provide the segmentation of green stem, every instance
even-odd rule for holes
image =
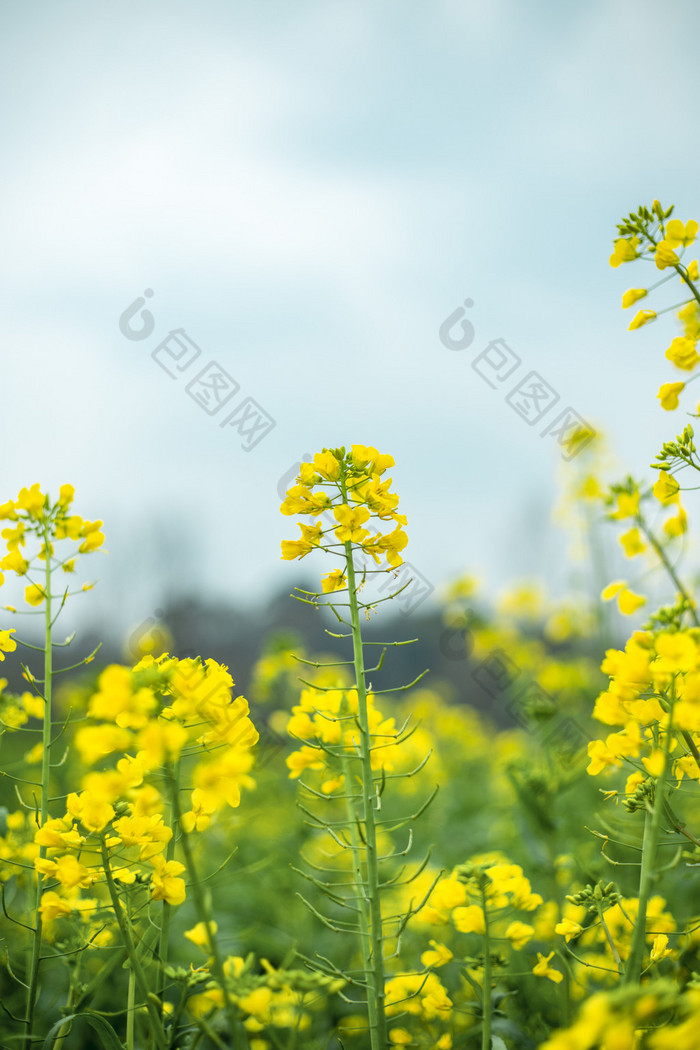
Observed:
[[[163,988],[165,985],[165,968],[168,962],[170,924],[172,915],[172,906],[164,899],[162,910],[158,954],[161,969]],[[168,776],[172,776],[175,786],[175,791],[179,791],[179,759],[172,768],[168,763],[167,772]],[[173,830],[173,834],[167,845],[166,856],[166,861],[174,860],[175,848],[175,834]],[[171,802],[169,827],[175,826],[174,809]]]
[[[133,968],[129,970],[127,1001],[126,1047],[126,1050],[134,1050],[135,1005],[135,976]]]
[[[564,967],[564,975],[562,985],[562,1027],[568,1027],[571,1023],[571,979],[568,965]]]
[[[700,304],[700,295],[697,290],[693,281],[687,276],[687,268],[683,266],[679,266],[674,264],[674,268],[689,289],[696,301]]]
[[[624,965],[606,922],[605,922],[603,909],[600,902],[598,905],[598,914],[600,922],[609,946],[619,974],[624,977]]]
[[[342,759],[342,766],[345,779],[346,806],[353,858],[353,874],[359,907],[358,912],[360,935],[362,941],[364,958],[364,946],[368,944],[370,935],[367,913],[363,903],[366,899],[366,887],[362,870],[362,851],[357,824],[358,818],[354,799],[350,797],[352,792],[348,758],[345,754]]]
[[[361,911],[365,910],[368,934],[363,940],[362,948],[367,986],[368,1015],[372,1050],[384,1050],[388,1046],[385,1007],[385,980],[383,950],[383,937],[379,880],[379,865],[376,840],[375,807],[377,800],[371,761],[371,739],[369,725],[361,630],[351,541],[345,541],[345,547],[356,687],[358,698],[358,716],[360,732],[360,754],[362,785],[362,817],[366,847],[365,858],[364,900],[359,901]],[[342,482],[343,498],[347,497],[345,487]]]
[[[648,527],[640,514],[637,519],[642,530],[649,541],[677,589],[688,605],[690,614],[696,627],[700,627],[700,620],[693,600],[681,581],[662,546]],[[683,730],[682,735],[700,770],[700,752],[689,730]]]
[[[68,995],[65,1006],[65,1013],[69,1014],[73,1012],[74,1002],[74,998],[76,991],[78,976],[77,971],[71,978]],[[71,1022],[65,1022],[59,1031],[53,1044],[53,1050],[62,1050],[65,1040],[71,1029]],[[80,965],[79,959],[76,968],[76,972]]]
[[[93,995],[100,987],[109,986],[108,981],[115,969],[122,966],[126,958],[126,950],[123,946],[122,948],[114,950],[109,960],[103,963],[99,971],[87,984],[83,986],[81,993],[74,1005],[74,1012],[80,1012]]]
[[[40,820],[42,827],[48,819],[49,808],[50,751],[52,728],[52,625],[50,537],[49,524],[45,523],[43,532],[45,559],[45,575],[44,579],[45,603],[44,676],[44,709],[42,735],[42,745]],[[27,1050],[31,1047],[33,1021],[37,997],[43,930],[42,918],[40,909],[42,893],[43,875],[37,872],[36,879],[35,912],[35,922],[28,982],[25,1027],[25,1038]],[[47,846],[40,846],[39,857],[46,858]]]
[[[147,1008],[151,1021],[155,1041],[159,1050],[167,1050],[167,1044],[163,1029],[160,1010],[156,1004],[157,998],[151,995],[143,968],[139,959],[132,935],[129,921],[123,910],[118,891],[112,875],[109,854],[104,833],[101,837],[101,848],[104,872],[111,901],[124,946],[127,952],[132,972],[141,997]]]
[[[179,787],[171,774],[170,778],[172,811],[174,818],[173,827],[180,832],[180,841],[198,918],[204,924],[209,948],[213,963],[212,969],[222,992],[225,1010],[229,1025],[232,1045],[236,1034],[242,1037],[242,1046],[248,1046],[247,1039],[238,1018],[236,1006],[231,998],[224,970],[223,962],[216,937],[212,929],[213,920],[209,901],[205,894],[200,881],[190,843],[190,835],[182,826],[182,815],[179,798]]]
[[[484,966],[482,988],[482,1050],[491,1050],[491,1031],[492,1009],[491,984],[492,980],[489,924],[486,900],[486,887],[482,886],[481,891],[484,922],[483,946],[484,952]]]
[[[631,947],[622,982],[627,985],[640,983],[643,955],[646,937],[646,915],[648,902],[655,873],[656,856],[662,815],[664,808],[666,773],[669,762],[669,750],[671,727],[669,723],[664,756],[664,768],[654,783],[654,809],[645,811],[645,818],[639,888],[638,913],[632,937]]]
[[[599,639],[596,653],[607,648],[607,643],[609,635],[609,606],[599,600],[600,594],[605,585],[608,578],[605,562],[604,553],[594,519],[588,507],[584,511],[584,528],[590,559],[592,581],[594,590],[593,594],[596,623]]]
[[[678,591],[688,604],[690,614],[696,626],[700,627],[700,619],[697,613],[694,602],[678,576],[664,549],[657,539],[648,527],[641,514],[637,519],[644,534],[653,548],[676,587]]]

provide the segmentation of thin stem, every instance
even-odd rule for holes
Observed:
[[[156,1005],[157,998],[151,995],[144,971],[141,965],[132,935],[129,921],[123,910],[118,891],[112,875],[109,854],[104,833],[101,837],[101,851],[106,881],[116,919],[129,960],[130,966],[141,997],[145,1004],[150,1017],[155,1040],[159,1050],[167,1050],[167,1044],[163,1029],[160,1011]]]
[[[603,909],[601,903],[598,903],[598,911],[599,919],[619,973],[622,977],[624,974],[624,965],[606,922],[605,922]]]
[[[223,962],[216,937],[212,928],[213,920],[209,900],[202,887],[193,856],[189,834],[182,825],[182,815],[179,798],[179,788],[172,775],[168,778],[170,783],[174,831],[179,830],[182,850],[198,918],[204,925],[209,949],[213,963],[212,968],[217,981],[222,991],[224,1006],[229,1025],[232,1044],[237,1033],[242,1034],[235,1005],[231,998],[224,970]],[[243,1034],[243,1046],[247,1046],[247,1037]]]
[[[664,768],[654,782],[654,802],[653,809],[646,808],[640,876],[638,911],[625,973],[623,979],[623,984],[640,984],[642,962],[646,933],[646,912],[652,884],[654,878],[656,858],[662,814],[664,810],[667,769],[669,762],[669,751],[671,728],[671,714],[669,714],[669,723],[664,751]]]
[[[678,591],[687,603],[690,614],[696,627],[700,627],[700,621],[694,602],[678,576],[664,549],[647,525],[643,517],[639,515],[637,520],[644,533],[675,585]],[[683,730],[682,735],[700,770],[700,752],[689,730]]]
[[[481,889],[482,905],[484,920],[483,946],[484,950],[484,966],[482,986],[482,1050],[491,1050],[491,1028],[492,1012],[491,989],[492,974],[491,969],[490,936],[488,914],[486,900],[486,886],[482,885]]]
[[[135,975],[132,967],[129,972],[127,999],[126,1047],[126,1050],[134,1050],[135,1007]]]
[[[379,880],[379,867],[376,838],[375,807],[378,802],[371,763],[371,746],[361,631],[351,541],[346,541],[345,546],[355,677],[358,700],[358,714],[360,730],[360,751],[362,786],[362,816],[366,846],[365,865],[365,895],[359,906],[365,910],[369,934],[362,946],[367,988],[368,1017],[372,1050],[384,1050],[388,1046],[385,1007],[385,981],[383,951],[383,937]],[[344,499],[346,494],[345,485],[341,481]]]
[[[694,602],[678,576],[664,549],[647,525],[641,514],[638,518],[639,524],[646,537],[653,548],[680,594],[684,598],[688,605],[690,613],[695,625],[700,627],[700,619],[696,610]]]
[[[685,266],[674,264],[674,268],[689,289],[696,301],[700,304],[700,295],[697,290],[693,281],[689,277]]]
[[[348,790],[346,796],[346,806],[352,851],[354,885],[360,905],[358,909],[358,918],[363,949],[369,942],[370,933],[366,908],[362,906],[362,902],[366,900],[366,886],[363,876],[361,858],[362,853],[357,824],[356,801],[356,796]],[[342,764],[346,785],[349,790],[351,782],[348,758],[343,755]]]
[[[46,555],[44,581],[45,603],[44,674],[44,715],[43,713],[40,818],[41,826],[45,825],[48,818],[49,808],[50,752],[52,727],[52,623],[50,535],[48,522],[45,522],[43,534]],[[25,1037],[27,1049],[31,1048],[33,1019],[37,999],[43,928],[41,906],[43,875],[37,871],[36,877],[35,920],[29,975],[25,1029]],[[39,853],[40,858],[46,858],[47,846],[40,846]]]
[[[77,989],[78,975],[80,964],[80,956],[79,956],[75,975],[72,974],[67,998],[65,1006],[65,1010],[66,1014],[73,1013],[74,997]],[[71,1022],[68,1021],[63,1024],[58,1033],[53,1044],[53,1050],[62,1050],[65,1040],[71,1029]]]
[[[163,985],[165,985],[165,968],[168,962],[169,940],[169,933],[172,914],[172,907],[165,899],[163,903],[158,953],[161,970],[163,977]],[[174,859],[175,848],[174,809],[171,802],[169,826],[173,829],[173,833],[167,845],[166,856],[166,862]],[[168,772],[172,777],[175,785],[175,791],[179,791],[179,774],[180,764],[179,759]]]
[[[605,651],[609,634],[609,606],[597,600],[608,578],[603,548],[590,510],[587,505],[584,514],[584,532],[588,546],[591,568],[591,577],[593,582],[595,602],[594,606],[598,632],[599,648]]]

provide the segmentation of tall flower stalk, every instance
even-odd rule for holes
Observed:
[[[405,516],[398,513],[398,496],[390,491],[391,481],[382,477],[395,460],[371,447],[354,444],[349,452],[344,448],[324,449],[309,463],[302,463],[297,483],[289,489],[281,509],[285,515],[300,514],[320,519],[313,525],[300,524],[301,538],[281,543],[283,559],[303,558],[317,547],[340,559],[341,566],[324,575],[321,592],[300,592],[300,600],[331,607],[339,622],[350,629],[339,637],[352,641],[352,658],[323,665],[315,681],[308,681],[289,724],[289,732],[302,746],[286,760],[293,778],[309,771],[322,771],[320,789],[300,781],[316,801],[340,802],[341,819],[332,821],[301,806],[318,828],[324,828],[341,852],[350,854],[354,889],[349,895],[342,889],[347,883],[306,876],[343,913],[349,911],[357,917],[349,920],[322,914],[309,903],[312,912],[332,930],[360,938],[362,973],[342,973],[328,959],[315,960],[328,975],[344,977],[349,986],[363,989],[372,1050],[384,1050],[388,1046],[385,959],[387,937],[399,938],[411,913],[387,916],[382,913],[382,892],[389,884],[398,885],[398,879],[387,880],[381,865],[399,853],[382,853],[384,837],[416,818],[425,806],[404,820],[389,821],[382,816],[382,793],[390,776],[413,775],[424,763],[408,773],[391,773],[398,749],[411,731],[382,716],[375,706],[375,696],[395,690],[370,690],[366,675],[380,669],[384,654],[372,668],[366,666],[360,618],[387,597],[363,602],[359,594],[374,574],[392,572],[402,565],[401,551],[406,547]],[[365,567],[358,568],[359,558],[365,558]]]
[[[379,869],[375,815],[380,803],[371,762],[372,741],[369,724],[363,648],[351,541],[345,541],[345,551],[353,651],[354,671],[358,702],[359,740],[359,753],[361,768],[362,796],[358,808],[363,830],[365,863],[358,889],[363,895],[367,929],[362,945],[365,971],[368,987],[368,1018],[374,1046],[385,1047],[387,1038],[385,1007],[385,982]],[[342,486],[343,496],[348,497],[344,482]]]
[[[40,826],[46,825],[49,814],[49,790],[52,726],[52,680],[53,674],[52,643],[51,557],[47,555],[45,560],[44,595],[45,616],[44,621],[44,664],[43,693],[44,709],[42,731],[42,746],[40,816]],[[37,993],[42,940],[42,919],[41,904],[43,875],[37,871],[36,880],[35,924],[32,942],[29,981],[27,990],[26,1031],[27,1046],[31,1046],[31,1036]],[[45,552],[49,549],[51,540],[47,524],[43,531]],[[42,860],[46,857],[47,846],[40,846],[39,855]]]
[[[44,628],[43,648],[21,641],[23,647],[43,653],[43,678],[36,675],[23,664],[24,677],[36,691],[36,698],[27,693],[24,699],[24,722],[30,716],[41,717],[41,777],[33,807],[38,828],[44,827],[49,819],[50,784],[53,737],[52,696],[54,672],[53,659],[53,627],[71,592],[68,586],[54,594],[56,572],[73,573],[77,554],[87,554],[100,548],[104,541],[100,521],[91,522],[68,512],[74,497],[73,485],[62,485],[56,503],[35,484],[28,488],[21,489],[16,500],[9,500],[0,506],[0,520],[10,523],[1,532],[7,550],[0,562],[0,569],[28,580],[24,596],[30,613],[43,614]],[[28,1048],[31,1044],[39,983],[44,926],[43,897],[45,874],[42,870],[47,854],[47,843],[40,843],[36,875],[34,916],[27,969],[25,1015],[25,1041]],[[17,632],[13,628],[0,631],[0,658],[4,658],[4,652],[14,651],[17,642],[9,636]],[[55,543],[62,540],[77,542],[79,547],[60,560],[55,554]],[[95,653],[73,665],[78,667],[92,659]],[[14,606],[6,606],[7,610],[17,614]],[[0,586],[6,581],[0,570]],[[81,590],[91,589],[86,583]]]

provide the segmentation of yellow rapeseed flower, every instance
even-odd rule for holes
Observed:
[[[33,584],[26,587],[25,592],[25,600],[29,605],[36,606],[40,605],[44,601],[46,596],[44,590],[39,585]]]
[[[41,914],[43,922],[49,922],[57,918],[69,916],[72,909],[70,903],[62,898],[54,891],[47,891],[42,896],[39,910]]]
[[[628,330],[635,330],[655,320],[657,316],[656,312],[651,310],[640,310],[635,316],[628,326]]]
[[[663,529],[666,535],[670,538],[674,538],[683,535],[687,530],[687,515],[684,509],[679,506],[677,514],[664,522]]]
[[[611,267],[616,268],[620,266],[622,262],[628,262],[634,260],[637,256],[637,249],[639,245],[639,241],[637,237],[628,238],[620,238],[615,241],[613,252],[608,260]]]
[[[421,956],[421,963],[427,968],[437,968],[450,962],[453,957],[453,953],[445,945],[431,939],[429,942],[432,948],[423,952]]]
[[[699,225],[696,220],[691,220],[684,224],[681,220],[673,219],[667,223],[666,228],[665,241],[671,248],[684,247],[688,247],[694,242],[698,232]]]
[[[546,977],[556,983],[563,981],[563,974],[549,965],[549,963],[555,953],[552,950],[545,958],[541,953],[537,952],[538,961],[533,968],[532,973],[537,976]]]
[[[647,290],[642,288],[632,288],[625,292],[622,299],[622,308],[626,309],[642,298],[647,296]]]
[[[678,495],[680,487],[677,479],[666,471],[660,471],[658,479],[654,485],[652,490],[653,494],[664,506],[678,501]]]
[[[198,947],[205,951],[209,951],[209,937],[207,933],[207,924],[201,920],[191,929],[184,932],[185,937]],[[209,930],[211,934],[216,934],[218,930],[218,924],[214,921],[209,922]]]
[[[671,266],[676,266],[681,262],[669,241],[663,240],[656,245],[654,256],[655,264],[658,270],[663,270]]]
[[[176,906],[184,902],[186,895],[185,881],[180,876],[185,869],[184,865],[177,861],[172,860],[166,861],[162,854],[157,854],[151,860],[154,870],[151,877],[151,894],[153,900],[163,900],[169,904]]]
[[[322,588],[324,593],[329,593],[344,589],[346,587],[347,579],[342,570],[337,569],[323,575],[322,580]]]
[[[657,396],[663,409],[667,411],[674,410],[678,407],[678,398],[685,386],[684,382],[664,383],[660,388]]]
[[[15,506],[17,509],[26,511],[31,516],[38,519],[43,517],[43,511],[46,500],[45,494],[41,492],[39,483],[35,483],[29,489],[25,487],[20,490]]]
[[[645,551],[647,546],[642,542],[639,529],[635,527],[626,532],[620,536],[620,541],[624,549],[625,555],[631,558]]]
[[[6,630],[0,630],[0,661],[4,661],[6,653],[14,652],[17,647],[17,642],[10,636],[15,633],[17,629],[11,628]]]
[[[687,337],[675,337],[670,346],[665,353],[666,358],[672,362],[677,368],[687,371],[691,371],[697,364],[700,360],[700,355],[697,353],[695,340]]]
[[[525,946],[532,938],[534,934],[534,927],[526,923],[515,921],[510,923],[505,932],[505,937],[509,939],[515,949],[519,949]]]
[[[485,923],[483,911],[480,905],[474,904],[455,908],[452,913],[452,918],[456,929],[461,932],[483,934],[485,931]]]

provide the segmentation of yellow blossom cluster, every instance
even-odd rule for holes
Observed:
[[[254,1037],[265,1029],[290,1029],[296,1032],[308,1032],[312,1017],[310,1007],[318,1008],[324,997],[342,988],[345,983],[344,979],[327,977],[321,974],[275,968],[265,957],[260,959],[261,974],[253,973],[253,957],[228,956],[223,963],[223,971],[232,999],[241,1015],[243,1027],[252,1037],[249,1045],[254,1046]],[[204,984],[203,990],[187,999],[187,1008],[194,1018],[200,1018],[221,1010],[225,1004],[221,986],[214,980],[207,980],[208,967],[202,967],[196,972],[201,973]],[[206,935],[200,922],[193,930],[186,932],[185,936],[206,951]]]
[[[107,852],[112,879],[125,885],[148,881],[152,899],[176,905],[185,900],[184,864],[164,855],[174,833],[164,814],[169,803],[156,783],[175,783],[177,767],[188,758],[194,759],[188,764],[190,808],[179,815],[181,832],[203,831],[222,807],[239,805],[241,789],[255,786],[249,774],[253,761],[250,749],[259,737],[249,717],[246,698],[231,699],[233,683],[227,669],[214,661],[180,660],[166,655],[157,659],[146,655],[134,669],[111,664],[100,674],[96,690],[88,700],[87,721],[76,731],[75,746],[86,766],[99,763],[102,768],[83,775],[80,791],[68,794],[64,816],[49,818],[35,833],[34,844],[46,848],[46,856],[34,858],[35,869],[55,883],[43,894],[48,919],[71,913],[82,890],[106,880],[104,848]],[[104,768],[106,758],[118,754],[114,768]]]
[[[624,486],[614,486],[605,498],[609,509],[607,516],[610,520],[625,523],[625,531],[620,534],[619,538],[625,557],[631,559],[643,554],[656,558],[663,555],[662,548],[687,532],[688,526],[687,514],[680,501],[680,486],[676,478],[666,470],[660,470],[656,481],[650,490],[643,491],[630,478]],[[616,599],[619,611],[624,615],[632,615],[646,603],[646,598],[632,590],[625,579],[617,579],[608,584],[601,593],[602,600],[607,602]],[[664,520],[657,536],[652,535],[642,508],[643,501],[651,500],[652,496],[663,509],[671,512]]]
[[[611,984],[618,983],[620,962],[623,967],[630,954],[633,933],[639,910],[639,902],[637,897],[621,897],[617,902],[601,910],[601,914],[587,916],[586,906],[565,901],[562,907],[562,919],[556,924],[554,932],[564,937],[565,943],[575,949],[570,962],[575,982],[572,986],[573,998],[581,998],[593,980]],[[669,946],[669,935],[676,932],[676,921],[666,909],[666,900],[658,893],[648,900],[646,910],[646,940],[648,952],[645,962],[645,970],[670,956],[677,957],[677,952]]]
[[[626,791],[631,792],[647,775],[657,778],[665,767],[667,753],[678,783],[685,776],[700,780],[700,771],[691,751],[682,742],[698,745],[700,741],[700,628],[680,630],[638,631],[633,634],[622,651],[609,649],[600,668],[610,677],[610,686],[597,697],[593,714],[597,720],[616,729],[603,740],[591,741],[588,746],[590,775],[596,775],[608,767],[620,767],[625,760],[632,765]],[[687,735],[679,739],[677,731]]]
[[[290,778],[298,778],[308,770],[322,773],[321,791],[328,795],[345,786],[345,762],[356,758],[359,735],[358,690],[341,684],[336,675],[331,678],[320,676],[315,685],[303,688],[298,704],[294,705],[286,727],[290,735],[301,742],[301,746],[285,758]],[[394,770],[400,754],[399,730],[394,717],[386,718],[376,707],[374,695],[370,691],[367,695],[367,709],[370,740],[371,766],[373,770],[389,772]]]
[[[428,1022],[449,1017],[453,1007],[453,1003],[436,974],[432,973],[408,973],[389,978],[385,983],[386,1005],[386,1013],[388,1017],[405,1014],[413,1016],[423,1022]]]
[[[539,1046],[538,1050],[666,1050],[696,1050],[698,1043],[698,1025],[700,1021],[700,990],[692,987],[681,993],[673,982],[661,978],[641,986],[622,987],[612,991],[599,992],[585,1001],[574,1024],[557,1031]]]
[[[42,544],[37,556],[42,562],[54,555],[53,540],[68,539],[79,543],[76,553],[84,554],[93,552],[103,545],[105,538],[101,531],[102,521],[90,521],[69,512],[74,498],[74,487],[68,484],[60,486],[59,499],[52,506],[49,496],[41,491],[39,484],[35,483],[30,487],[21,489],[16,500],[9,500],[0,505],[0,520],[15,523],[5,527],[0,533],[6,544],[7,554],[0,561],[0,569],[13,572],[19,576],[29,575],[31,560],[26,559],[23,552],[29,537],[36,536]],[[41,604],[45,597],[40,584],[30,584],[25,595],[27,601],[34,605]],[[76,557],[72,556],[60,563],[65,572],[73,571]],[[4,576],[0,571],[0,586],[4,581]]]
[[[4,731],[15,731],[25,726],[32,719],[43,719],[45,706],[43,698],[27,691],[18,696],[6,692],[7,679],[0,678],[0,734]],[[2,644],[2,635],[9,632],[0,632],[0,647]],[[26,760],[31,761],[33,757],[30,753]],[[0,659],[4,658],[0,651]],[[11,645],[15,645],[14,640]]]
[[[543,906],[543,898],[533,890],[521,867],[512,863],[499,852],[474,856],[468,863],[435,880],[435,873],[425,870],[410,885],[411,896],[428,895],[427,900],[412,919],[413,925],[451,927],[458,933],[474,934],[482,938],[488,929],[489,939],[499,947],[508,946],[519,951],[538,935],[537,925],[517,918],[513,912],[534,913]],[[430,940],[431,947],[422,956],[423,965],[432,967],[444,965],[457,951],[444,943]],[[545,976],[558,983],[563,976],[539,956],[532,972],[539,976]]]
[[[26,865],[32,866],[35,858],[39,852],[32,839],[32,835],[29,829],[29,820],[22,810],[8,812],[5,818],[5,826],[0,837],[0,879],[5,885],[13,875],[21,883],[26,881]],[[18,862],[23,866],[18,868]]]
[[[287,516],[298,514],[322,519],[311,525],[300,523],[301,536],[298,540],[282,540],[282,558],[286,560],[301,559],[317,547],[341,556],[344,562],[349,551],[360,551],[379,565],[385,562],[389,570],[399,567],[403,561],[401,553],[409,540],[402,527],[406,524],[406,517],[398,512],[399,496],[390,491],[392,478],[381,478],[387,469],[394,465],[394,459],[371,446],[353,445],[348,453],[343,447],[315,454],[312,462],[302,463],[296,484],[288,490],[280,509]],[[326,575],[322,584],[324,593],[344,589],[347,581],[343,569],[339,568]],[[389,523],[394,523],[394,528],[388,532],[381,531]]]
[[[27,579],[24,595],[27,604],[34,607],[42,605],[48,596],[47,583],[51,570],[61,568],[66,574],[75,571],[76,555],[92,553],[101,547],[105,538],[101,531],[102,521],[89,521],[69,512],[75,494],[73,485],[65,484],[60,487],[58,500],[52,504],[49,495],[43,492],[37,482],[29,487],[22,487],[16,499],[0,503],[0,522],[8,523],[0,532],[6,551],[0,559],[0,588],[6,582],[6,572]],[[16,633],[15,628],[0,629],[0,661],[5,660],[5,653],[14,652],[17,644],[12,635]],[[55,557],[55,542],[65,539],[79,543],[67,556],[60,559]],[[27,550],[27,540],[34,540],[39,546],[35,552]],[[6,605],[5,610],[16,612],[14,606]],[[93,585],[84,583],[82,590],[88,590]],[[41,575],[34,579],[33,574],[37,568]],[[67,595],[67,591],[57,596],[63,600]]]
[[[680,277],[685,293],[691,295],[676,313],[683,327],[683,335],[674,338],[666,351],[665,357],[678,369],[685,372],[692,372],[700,361],[697,345],[700,338],[700,300],[697,286],[699,278],[698,260],[684,262],[684,252],[696,241],[699,225],[694,219],[687,222],[669,218],[673,208],[665,210],[655,200],[651,209],[641,209],[618,229],[627,235],[616,239],[609,263],[614,268],[640,258],[645,259],[653,258],[657,271],[674,271]],[[678,408],[679,396],[687,383],[681,381],[662,384],[657,395],[662,408],[669,411]],[[622,296],[622,308],[627,309],[646,297],[654,288],[665,282],[666,276],[649,288],[630,288]],[[657,310],[640,309],[629,324],[631,331],[657,320]]]

